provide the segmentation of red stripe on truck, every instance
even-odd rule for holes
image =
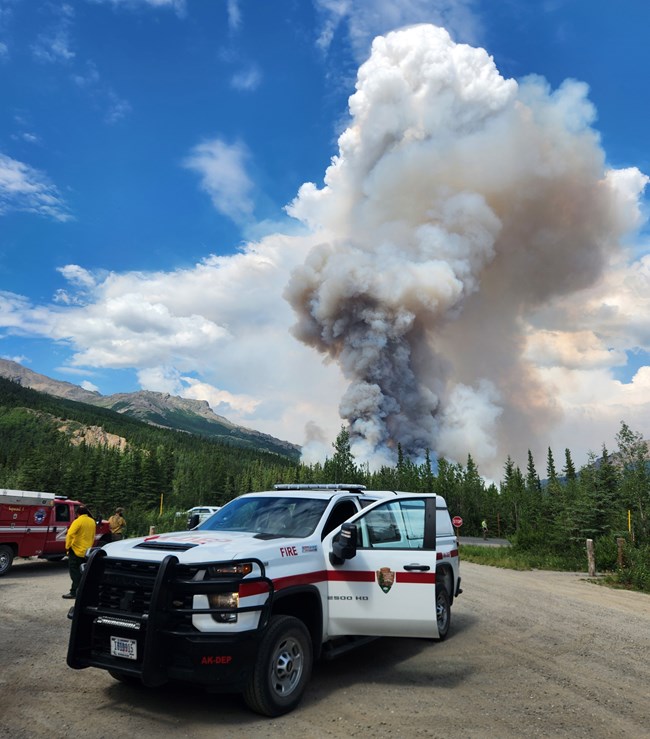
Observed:
[[[279,591],[287,588],[315,584],[328,581],[333,582],[364,582],[375,583],[377,574],[373,571],[330,571],[322,570],[302,574],[278,578],[273,581],[275,590]],[[405,572],[397,571],[396,576],[396,582],[419,584],[435,584],[436,578],[435,573],[429,572]],[[267,593],[269,589],[268,585],[263,581],[247,583],[245,581],[239,584],[239,597],[247,597]]]

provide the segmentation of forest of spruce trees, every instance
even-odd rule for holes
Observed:
[[[278,482],[358,482],[372,489],[392,489],[415,492],[435,492],[446,498],[451,514],[463,517],[462,535],[479,535],[482,518],[488,521],[490,535],[508,539],[517,548],[549,556],[560,567],[584,568],[585,539],[594,539],[599,566],[616,568],[616,538],[626,539],[625,573],[618,573],[634,585],[650,590],[650,472],[647,442],[623,422],[616,437],[617,449],[610,453],[605,447],[581,469],[575,469],[569,448],[556,456],[549,447],[546,459],[539,462],[529,453],[525,471],[506,458],[501,481],[487,484],[469,452],[465,464],[429,457],[420,463],[407,459],[398,446],[396,465],[373,471],[357,464],[351,452],[349,434],[343,426],[332,446],[332,455],[321,464],[305,465],[276,454],[219,443],[186,433],[157,428],[110,411],[32,391],[0,377],[0,488],[46,491],[82,500],[98,515],[108,516],[118,504],[128,509],[130,535],[142,533],[153,523],[173,527],[175,513],[199,504],[219,505],[244,492],[268,489]],[[127,441],[125,450],[106,444],[73,443],[75,428],[96,427]]]

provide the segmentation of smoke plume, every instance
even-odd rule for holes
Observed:
[[[607,171],[585,84],[569,80],[553,92],[542,78],[504,79],[485,50],[454,43],[444,29],[422,24],[375,38],[370,57],[359,69],[356,90],[349,102],[351,123],[339,138],[339,151],[326,172],[324,188],[306,183],[288,211],[319,233],[321,241],[294,272],[284,293],[297,315],[295,336],[339,364],[350,385],[340,403],[340,416],[348,421],[356,458],[376,464],[392,461],[398,442],[406,454],[418,457],[427,449],[463,462],[468,452],[483,463],[500,454],[520,454],[558,418],[551,391],[542,384],[524,355],[533,316],[555,299],[595,284],[620,246],[621,236],[639,224],[638,199],[647,179],[637,170]]]

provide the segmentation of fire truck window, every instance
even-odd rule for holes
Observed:
[[[70,522],[70,510],[68,504],[60,504],[55,506],[55,520],[58,522]]]

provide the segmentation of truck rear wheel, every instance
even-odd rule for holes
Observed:
[[[252,674],[244,691],[244,698],[249,708],[260,714],[273,717],[281,715],[294,709],[302,697],[311,673],[313,654],[310,634],[303,622],[294,617],[281,615],[272,617],[266,633],[261,642],[256,663]]]
[[[12,548],[6,545],[0,545],[0,576],[4,575],[11,569],[14,557],[14,553]]]
[[[447,589],[443,586],[436,586],[436,615],[439,641],[445,640],[449,632],[451,618],[450,599]]]

